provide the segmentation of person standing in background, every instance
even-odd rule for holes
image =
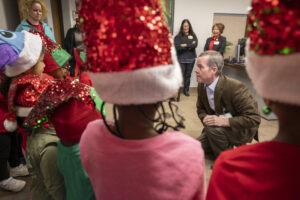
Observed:
[[[67,32],[66,39],[65,37],[64,43],[64,47],[67,51],[68,53],[72,55],[72,57],[70,61],[69,62],[71,66],[70,71],[71,76],[74,77],[75,73],[74,70],[75,72],[76,61],[74,55],[74,48],[77,50],[82,50],[84,49],[83,40],[80,28],[80,22],[78,17],[76,20],[76,23],[74,27],[69,29]]]
[[[224,24],[220,23],[217,23],[213,25],[212,30],[212,37],[209,37],[206,41],[205,48],[204,46],[204,51],[213,50],[220,52],[223,55],[225,51],[226,43],[226,37],[220,35],[223,33],[223,32],[225,28]]]
[[[23,12],[27,18],[22,21],[21,24],[18,25],[16,29],[17,32],[21,32],[23,30],[40,35],[41,39],[46,41],[46,44],[43,45],[50,48],[55,44],[56,46],[56,41],[54,36],[50,29],[50,27],[45,23],[42,20],[46,18],[48,10],[44,1],[42,0],[26,0],[24,3],[23,8]],[[46,52],[44,56],[44,61],[45,65],[44,72],[58,79],[63,79],[66,74],[65,70],[58,65],[50,54],[52,52]],[[49,39],[45,39],[46,36]]]
[[[190,22],[188,19],[184,19],[181,24],[180,30],[178,34],[176,35],[175,40],[175,46],[177,53],[178,58],[181,68],[183,76],[183,92],[185,96],[190,96],[188,92],[189,90],[191,74],[193,69],[194,63],[195,65],[196,52],[195,50],[198,44],[198,40],[195,33],[194,32]]]
[[[29,1],[27,0],[23,6],[23,12],[27,18],[28,19],[24,19],[17,27],[15,31],[20,32],[23,30],[29,31],[32,29],[42,32],[54,42],[56,43],[56,41],[53,34],[50,29],[48,25],[42,21],[42,20],[46,18],[48,10],[45,4],[42,0],[31,0]]]

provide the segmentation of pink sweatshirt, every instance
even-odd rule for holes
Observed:
[[[180,200],[201,199],[205,199],[205,173],[204,154],[200,143],[192,138],[179,132],[166,132],[161,135],[152,138],[140,140],[126,140],[115,136],[107,130],[102,120],[97,120],[92,122],[88,125],[81,138],[80,145],[80,154],[83,165],[92,183],[97,200],[124,200],[128,199],[133,200]]]

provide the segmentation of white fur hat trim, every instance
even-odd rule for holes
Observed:
[[[5,119],[3,124],[5,129],[9,132],[13,132],[16,131],[18,126],[17,125],[16,119],[15,121],[10,121],[7,119]]]
[[[5,75],[9,77],[13,77],[18,75],[28,70],[35,65],[40,57],[42,48],[42,41],[40,37],[41,36],[35,35],[26,31],[21,31],[25,33],[24,40],[24,47],[20,54],[18,58],[15,62],[13,66],[7,65],[6,64],[6,68]]]
[[[180,87],[182,83],[182,75],[181,70],[179,64],[177,60],[176,53],[173,46],[171,51],[173,64],[165,66],[156,66],[148,68],[140,69],[132,71],[116,72],[94,73],[89,73],[93,81],[94,86],[102,100],[106,102],[120,105],[145,104],[149,104],[154,103],[165,100],[173,95],[177,92]]]
[[[300,105],[300,53],[295,53],[287,55],[267,55],[249,54],[249,40],[247,41],[246,62],[246,68],[249,75],[253,83],[254,87],[260,95],[264,98],[285,103],[291,104],[295,104]]]

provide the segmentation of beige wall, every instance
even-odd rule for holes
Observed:
[[[64,36],[66,36],[68,29],[74,26],[76,22],[75,21],[73,18],[72,12],[75,11],[76,11],[76,7],[75,0],[64,0],[60,1],[62,2],[63,17],[64,31]]]
[[[14,31],[17,26],[20,22],[20,20],[17,0],[0,0],[0,28]],[[67,34],[66,33],[69,28],[74,26],[75,22],[73,19],[72,12],[72,11],[77,9],[76,8],[75,0],[61,0],[62,4],[63,15],[64,31],[65,35]],[[54,33],[54,29],[53,22],[51,8],[51,0],[44,0],[48,8],[48,13],[47,17],[45,21]]]
[[[0,0],[0,28],[6,29],[14,31],[16,27],[20,24],[20,20],[18,6],[17,0]],[[44,0],[48,8],[48,13],[46,21],[52,31],[53,31],[53,24],[52,17],[50,0]]]
[[[237,14],[221,14],[216,13],[214,16],[213,20],[213,24],[220,22],[224,24],[226,26],[222,35],[226,37],[227,41],[229,41],[234,44],[233,45],[229,47],[229,49],[225,52],[224,57],[227,58],[231,56],[235,57],[235,48],[238,42],[238,39],[243,38],[245,34],[247,15]]]
[[[19,17],[17,0],[0,0],[0,28],[9,30],[14,31],[17,26],[20,22],[20,18]]]

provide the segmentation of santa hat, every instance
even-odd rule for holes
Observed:
[[[267,99],[273,100],[290,104],[295,104],[300,105],[300,94],[299,90],[300,82],[300,14],[300,1],[296,0],[278,0],[274,1],[264,0],[252,0],[252,8],[248,16],[249,20],[248,33],[250,40],[248,41],[247,48],[246,68],[249,75],[253,82],[255,88],[261,96]]]
[[[18,32],[13,32],[6,30],[0,29],[0,44],[5,44],[10,46],[19,56],[14,56],[15,60],[10,62],[6,64],[5,68],[5,74],[9,77],[13,77],[18,75],[28,70],[34,66],[38,61],[40,57],[42,49],[42,42],[41,38],[37,36],[26,31]],[[2,61],[8,58],[1,58]],[[6,54],[9,56],[12,54]]]
[[[71,80],[66,79],[59,81],[54,84],[50,85],[36,103],[29,115],[24,122],[24,126],[27,128],[37,128],[43,126],[46,128],[49,127],[51,122],[55,128],[58,137],[64,141],[77,142],[80,138],[83,131],[89,122],[101,118],[100,112],[102,104],[102,101],[95,91],[95,89],[87,85]],[[105,111],[103,115],[105,115]]]
[[[15,81],[11,83],[8,93],[8,107],[9,113],[6,117],[8,118],[4,122],[4,128],[9,132],[14,132],[17,128],[17,124],[16,117],[27,117],[31,111],[34,104],[46,88],[52,83],[50,79],[46,78],[42,80],[40,76],[31,74],[26,75],[19,78]],[[15,105],[16,100],[18,103],[18,105]]]
[[[84,41],[87,48],[87,69],[91,72],[95,72],[90,74],[96,89],[103,100],[112,103],[121,105],[138,104],[147,104],[159,102],[168,98],[177,92],[182,82],[182,77],[180,68],[173,47],[171,53],[171,43],[170,36],[163,14],[159,0],[137,0],[133,1],[125,0],[116,1],[102,0],[83,0],[80,11],[80,16],[83,20],[83,31],[85,35]]]

